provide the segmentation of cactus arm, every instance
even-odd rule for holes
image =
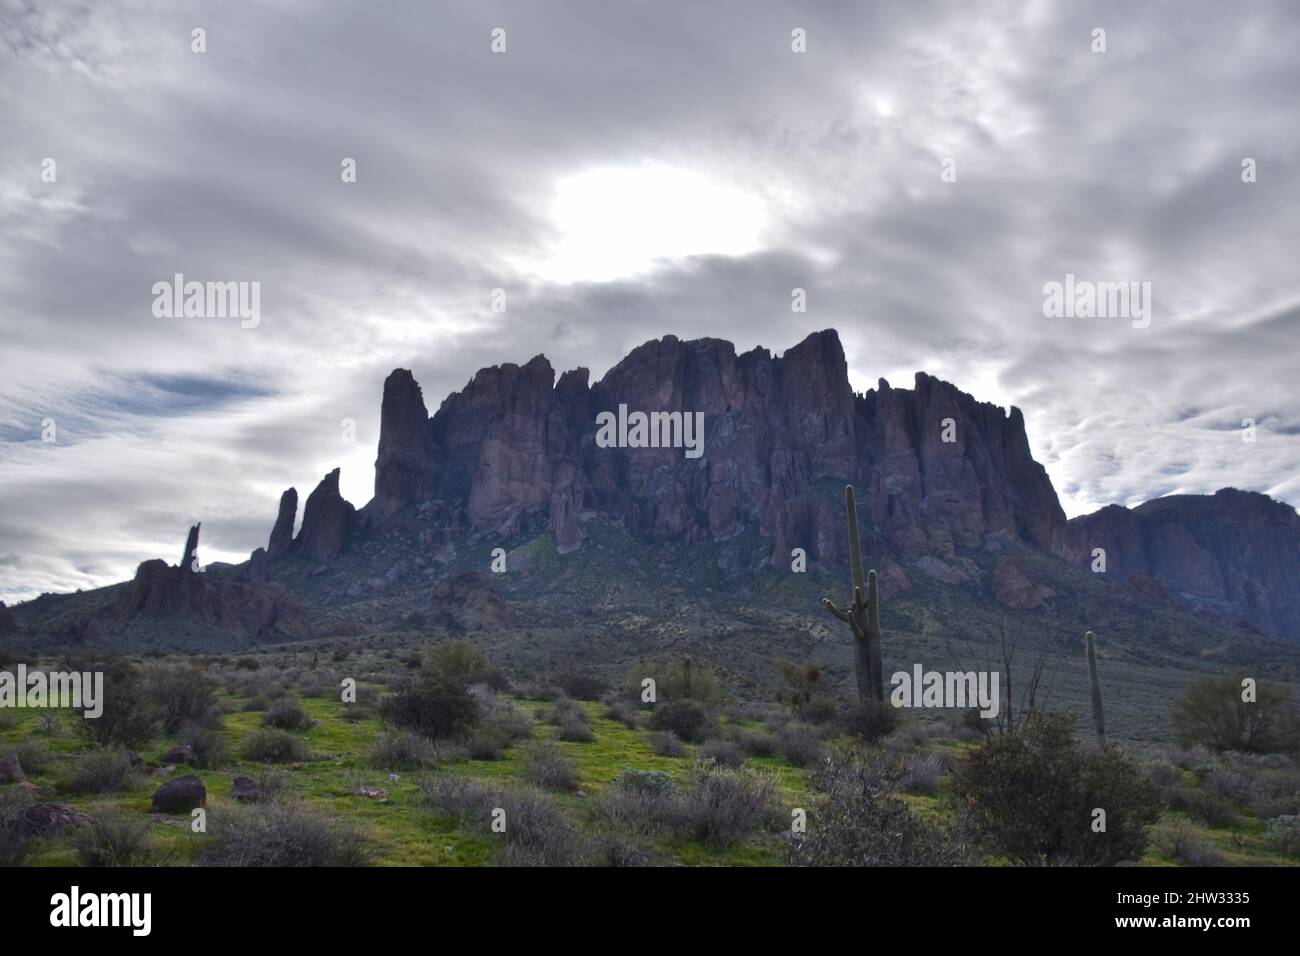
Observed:
[[[838,619],[846,623],[850,622],[849,612],[837,606],[828,598],[823,598],[823,605]]]

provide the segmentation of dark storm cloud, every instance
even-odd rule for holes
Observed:
[[[1297,176],[1300,15],[1290,3],[692,4],[514,3],[0,3],[0,502],[0,598],[103,583],[126,576],[140,559],[175,553],[188,524],[202,519],[208,560],[233,559],[264,541],[280,490],[293,483],[304,496],[328,469],[342,465],[344,493],[361,504],[369,495],[382,379],[394,366],[414,369],[431,411],[479,367],[546,354],[558,371],[584,364],[597,378],[633,346],[660,335],[715,336],[781,351],[818,328],[839,328],[857,389],[926,369],[985,399],[1023,407],[1033,443],[1072,513],[1171,491],[1206,492],[1231,483],[1300,501],[1300,402],[1295,395]],[[554,213],[558,184],[596,169],[640,169],[649,161],[748,197],[763,216],[744,252],[701,248],[613,275],[554,277],[570,238]],[[1065,276],[1152,282],[1153,322],[1044,318],[1042,287]],[[260,282],[262,323],[154,317],[151,287],[179,272],[192,280]],[[627,244],[652,224],[632,220],[607,245]],[[508,53],[489,52],[491,28],[507,29]],[[791,288],[807,290],[808,313],[790,312]],[[808,53],[790,52],[792,28],[807,30]],[[339,182],[344,157],[358,161],[358,182]],[[208,53],[189,51],[193,28],[206,29]],[[1242,184],[1240,162],[1255,158],[1259,182]],[[1093,28],[1107,29],[1107,53],[1089,50]],[[957,183],[940,182],[940,163],[956,159]],[[43,158],[57,160],[57,183],[41,182]],[[1257,441],[1240,441],[1244,418],[1257,421]],[[507,290],[507,312],[490,310],[495,288]],[[58,443],[41,442],[44,420],[57,422]]]

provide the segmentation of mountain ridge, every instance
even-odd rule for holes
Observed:
[[[261,586],[279,580],[291,565],[311,566],[319,578],[347,552],[374,552],[376,542],[401,539],[411,566],[367,567],[339,588],[350,599],[417,586],[481,549],[482,560],[469,570],[486,571],[488,551],[548,535],[559,557],[581,553],[593,522],[604,522],[650,544],[718,548],[753,532],[753,555],[739,558],[750,575],[785,572],[800,552],[813,567],[834,568],[847,557],[843,510],[829,487],[858,486],[863,547],[890,594],[904,594],[922,580],[978,589],[999,607],[1018,612],[1052,603],[1060,590],[1018,552],[1024,549],[1088,569],[1096,547],[1110,559],[1101,579],[1125,586],[1153,605],[1178,606],[1234,626],[1239,620],[1263,635],[1300,640],[1300,515],[1262,494],[1224,489],[1214,496],[1170,496],[1128,510],[1116,505],[1067,521],[1046,470],[1032,457],[1021,411],[984,402],[922,371],[908,390],[885,382],[855,394],[837,332],[822,329],[777,356],[761,346],[742,353],[722,339],[683,340],[671,335],[638,345],[593,384],[585,367],[557,374],[546,356],[481,369],[430,414],[412,371],[396,368],[383,382],[373,498],[359,509],[340,495],[337,467],[308,494],[296,536],[297,489],[285,490],[268,540],[236,574],[240,581]],[[645,412],[702,413],[705,426],[703,456],[693,460],[676,447],[605,448],[595,440],[597,414],[621,406]],[[212,607],[213,601],[139,600],[135,607]],[[136,574],[139,592],[167,575],[147,561]],[[256,612],[250,630],[265,635],[275,616]],[[293,637],[304,633],[295,613]],[[991,570],[981,555],[998,555]]]

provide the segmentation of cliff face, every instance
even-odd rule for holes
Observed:
[[[1114,506],[1067,523],[1049,478],[1031,455],[1022,413],[982,402],[922,372],[909,390],[882,381],[864,394],[853,394],[839,337],[831,330],[815,333],[777,358],[761,347],[739,355],[725,340],[661,338],[636,348],[593,385],[585,368],[557,375],[545,357],[483,369],[430,416],[411,372],[396,369],[384,384],[374,500],[358,513],[339,494],[335,470],[308,497],[299,534],[291,539],[298,499],[291,488],[282,499],[276,525],[255,577],[270,578],[268,560],[293,553],[328,563],[346,547],[350,536],[395,521],[414,524],[433,541],[435,526],[506,539],[524,532],[552,531],[561,553],[582,548],[584,518],[598,514],[653,542],[720,542],[755,524],[771,545],[771,562],[783,566],[799,547],[814,561],[846,558],[844,513],[826,487],[851,482],[858,488],[864,547],[892,589],[904,590],[915,571],[949,583],[973,582],[979,569],[960,552],[1015,542],[1089,567],[1094,546],[1108,550],[1108,580],[1126,583],[1153,600],[1188,602],[1276,636],[1300,637],[1299,520],[1294,510],[1260,495],[1227,490],[1213,496],[1164,498],[1131,510]],[[989,584],[997,601],[1010,608],[1033,607],[1055,596],[1019,563],[1003,560]],[[686,439],[685,419],[703,421],[702,448],[688,453],[689,441],[637,441],[634,413],[670,413],[641,431],[641,437]],[[606,413],[618,420],[614,447],[599,424]]]
[[[1159,588],[1173,596],[1248,623],[1269,636],[1300,636],[1300,517],[1292,507],[1260,494],[1224,488],[1212,496],[1181,495],[1152,500],[1131,510],[1114,504],[1068,523],[1066,555],[1084,567],[1091,567],[1095,547],[1106,551],[1106,575],[1148,593]]]
[[[802,547],[815,559],[843,551],[842,516],[811,492],[818,478],[855,482],[865,490],[871,549],[906,559],[928,554],[951,559],[955,547],[977,547],[991,531],[1059,554],[1066,522],[1046,473],[1030,456],[1021,413],[978,402],[947,384],[920,373],[913,390],[891,388],[887,382],[859,397],[850,388],[844,355],[835,331],[822,331],[775,358],[764,348],[737,355],[731,343],[710,339],[685,342],[671,336],[639,346],[592,386],[584,368],[559,378],[544,357],[482,370],[428,420],[420,391],[407,370],[396,370],[385,384],[373,511],[377,521],[428,501],[448,506],[473,531],[511,534],[529,520],[545,521],[563,551],[581,547],[581,513],[596,511],[653,540],[722,540],[754,521],[773,541],[773,560],[788,561],[791,548]],[[694,458],[679,447],[603,447],[597,440],[597,414],[618,413],[621,405],[629,412],[703,414],[703,454]]]

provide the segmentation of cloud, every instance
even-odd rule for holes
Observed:
[[[393,367],[413,368],[431,409],[482,366],[547,354],[558,369],[587,365],[597,377],[634,345],[664,334],[717,337],[782,350],[817,328],[839,328],[857,389],[927,370],[984,399],[1022,407],[1036,456],[1046,464],[1068,512],[1233,484],[1300,502],[1300,404],[1293,386],[1300,289],[1296,274],[1299,129],[1294,122],[1300,16],[1285,0],[1237,9],[1218,3],[763,4],[643,5],[289,3],[4,3],[0,20],[0,206],[0,599],[102,584],[129,576],[138,560],[177,552],[188,524],[202,519],[206,559],[235,559],[265,541],[280,490],[293,483],[304,496],[327,470],[341,465],[343,493],[359,504],[369,497],[382,377]],[[630,221],[600,270],[569,254],[560,283],[538,266],[575,248],[554,211],[564,182],[650,164],[719,187],[762,222],[751,243],[682,243],[662,220],[651,244]],[[1148,330],[1121,320],[1045,319],[1042,286],[1067,275],[1152,282],[1156,308]],[[263,323],[154,318],[150,287],[178,272],[197,280],[260,282]],[[808,314],[790,312],[790,289],[807,289]],[[491,28],[507,29],[507,53],[490,53]],[[807,30],[808,53],[790,52],[792,28]],[[207,53],[190,52],[193,28],[207,30]],[[1093,28],[1107,29],[1107,52],[1090,51]],[[1243,158],[1257,161],[1258,182],[1241,182]],[[343,159],[357,161],[357,183],[341,182]],[[1242,418],[1257,420],[1256,442],[1242,442]],[[507,290],[507,312],[490,309],[495,288]],[[57,182],[41,180],[43,159],[56,160]],[[44,420],[57,423],[58,442],[41,442]],[[956,183],[939,179],[944,160],[955,160]],[[342,420],[356,421],[356,442],[342,440]]]

